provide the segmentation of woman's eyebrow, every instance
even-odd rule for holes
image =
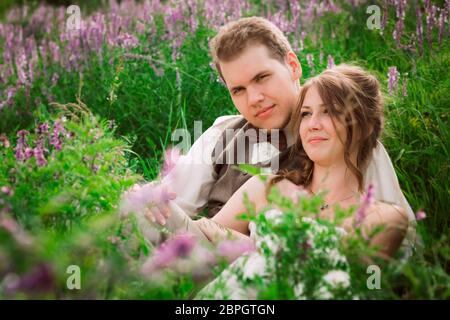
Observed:
[[[312,109],[312,107],[308,105],[304,105],[301,107],[302,109],[305,108]],[[319,107],[326,107],[325,104],[321,104],[319,105],[317,106]]]

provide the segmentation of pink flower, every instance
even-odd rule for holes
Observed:
[[[174,264],[177,260],[181,259],[185,259],[189,257],[194,248],[197,244],[197,240],[195,236],[191,234],[186,233],[182,233],[177,235],[163,243],[155,250],[153,254],[144,264],[141,269],[142,273],[146,274],[150,274],[155,271],[168,267]]]
[[[25,130],[21,130],[17,133],[18,141],[17,139],[17,144],[15,148],[15,156],[18,161],[24,161],[26,158],[25,151],[28,146],[27,143],[26,138],[29,134],[29,132]]]
[[[328,60],[327,69],[333,68],[335,65],[334,59],[332,55],[328,55]]]
[[[171,148],[166,150],[164,160],[162,171],[162,176],[164,177],[168,176],[171,171],[172,171],[180,157],[181,154],[179,149],[173,148]]]
[[[418,221],[422,220],[426,218],[426,213],[422,210],[421,210],[417,212],[415,216],[417,221]]]
[[[391,93],[395,90],[397,89],[399,80],[400,74],[397,70],[398,69],[394,66],[395,67],[389,67],[388,76],[389,77],[388,82],[388,87],[389,93]]]
[[[220,242],[217,248],[218,254],[223,257],[224,257],[229,261],[233,261],[237,258],[245,253],[254,251],[255,247],[254,243],[250,240],[247,241],[243,240],[227,240]]]
[[[358,209],[355,216],[355,221],[356,225],[359,225],[364,219],[366,217],[368,208],[372,205],[375,199],[374,196],[374,186],[371,184],[367,187],[367,191],[364,197],[362,198],[360,207]]]
[[[9,196],[11,196],[15,193],[7,186],[2,186],[0,190],[5,194]]]
[[[162,203],[166,203],[176,198],[176,194],[170,191],[169,187],[163,183],[149,183],[134,190],[128,192],[123,196],[120,207],[121,216],[126,217],[132,213],[138,213],[143,212],[146,208]]]
[[[1,134],[0,137],[0,145],[1,145],[6,148],[9,148],[10,147],[10,143],[8,139],[5,134]]]
[[[49,143],[54,146],[56,150],[61,150],[62,148],[62,141],[60,137],[60,136],[64,136],[65,130],[60,121],[56,121],[54,125],[53,131],[50,138]]]
[[[139,40],[133,35],[128,33],[124,33],[120,35],[119,35],[117,39],[117,41],[120,45],[122,47],[126,49],[129,49],[137,47],[139,44]]]

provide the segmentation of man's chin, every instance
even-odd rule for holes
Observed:
[[[289,122],[289,120],[285,121],[281,121],[278,119],[267,119],[266,121],[262,121],[254,122],[250,121],[254,126],[261,129],[272,130],[277,129],[281,130],[285,128]]]

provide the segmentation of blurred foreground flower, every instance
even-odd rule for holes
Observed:
[[[415,216],[417,221],[418,221],[422,220],[426,218],[426,214],[425,212],[421,210],[422,211],[418,211]]]
[[[365,195],[362,199],[361,204],[356,213],[355,218],[355,224],[357,225],[361,224],[365,217],[366,217],[368,208],[372,205],[375,199],[374,198],[374,185],[370,184],[367,189],[367,191]]]

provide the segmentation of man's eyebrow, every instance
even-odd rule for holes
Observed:
[[[267,73],[269,73],[269,71],[268,70],[264,70],[259,72],[251,79],[250,83],[255,81],[263,75]],[[239,89],[245,89],[245,87],[241,86],[234,86],[236,87],[232,87],[228,90],[233,91]]]
[[[269,72],[268,70],[265,70],[261,71],[254,76],[251,81],[252,82],[256,81],[259,78],[263,75]]]

